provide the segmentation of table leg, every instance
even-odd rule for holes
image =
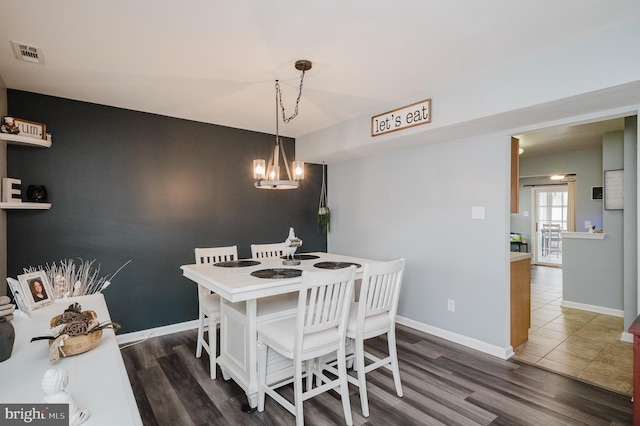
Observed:
[[[246,341],[248,352],[248,380],[249,384],[248,389],[246,392],[249,404],[251,408],[257,408],[258,379],[257,366],[258,362],[257,345],[257,299],[251,299],[246,301],[247,330]]]

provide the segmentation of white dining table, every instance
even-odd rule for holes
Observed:
[[[323,264],[328,270],[357,264],[356,279],[361,279],[364,264],[377,261],[355,257],[319,252],[298,254],[302,258],[299,265],[285,266],[281,258],[239,260],[235,263],[221,263],[228,266],[216,266],[216,264],[193,264],[180,266],[184,276],[221,296],[220,347],[220,356],[216,359],[225,380],[233,379],[247,394],[249,407],[255,408],[257,404],[258,381],[257,370],[257,324],[273,321],[296,314],[298,292],[302,277],[281,278],[262,278],[251,275],[263,270],[278,269],[292,269],[300,271],[320,271]],[[288,362],[271,350],[267,363],[269,373],[266,381],[271,377],[277,377],[280,371],[288,366]]]

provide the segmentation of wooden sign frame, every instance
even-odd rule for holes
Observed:
[[[18,118],[14,118],[14,124],[19,128],[20,132],[18,135],[21,136],[30,137],[45,140],[47,140],[46,125],[44,124]]]

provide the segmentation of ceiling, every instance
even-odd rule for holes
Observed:
[[[295,138],[359,116],[376,115],[417,96],[430,97],[432,93],[481,72],[488,72],[514,61],[522,60],[627,23],[640,17],[637,0],[540,0],[536,1],[486,0],[481,2],[468,0],[402,0],[390,1],[300,0],[191,1],[162,0],[110,1],[102,0],[0,0],[0,76],[9,88],[261,132],[275,133],[275,78],[280,80],[287,117],[293,113],[301,74],[293,67],[296,59],[312,60],[313,68],[306,73],[298,118],[280,126],[280,134]],[[11,40],[41,48],[44,65],[15,59]],[[567,135],[557,130],[547,138],[547,149]]]
[[[590,123],[571,126],[562,126],[519,135],[513,135],[520,140],[520,146],[524,151],[520,157],[525,157],[554,154],[560,152],[592,149],[602,146],[602,137],[604,133],[621,130],[624,130],[624,117],[614,119]]]

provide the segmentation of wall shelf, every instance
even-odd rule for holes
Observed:
[[[20,209],[43,210],[47,210],[51,208],[51,203],[46,203],[24,202],[0,202],[0,209]]]
[[[9,144],[21,145],[35,147],[50,148],[52,143],[51,138],[46,139],[42,139],[25,136],[22,136],[5,133],[0,133],[0,140],[4,140]],[[51,203],[33,202],[0,202],[0,209],[7,210],[7,209],[34,210],[47,210],[51,208]]]
[[[50,148],[52,143],[50,139],[42,139],[25,136],[22,136],[4,133],[0,133],[0,140],[4,140],[8,143],[19,145],[25,145],[39,147]]]

